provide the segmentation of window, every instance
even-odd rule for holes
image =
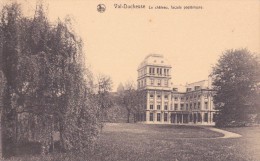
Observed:
[[[164,97],[167,101],[168,99],[168,95],[164,95]]]
[[[154,81],[155,80],[151,79],[151,85],[154,85]]]
[[[150,113],[150,121],[153,121],[153,113]]]
[[[204,122],[208,122],[208,113],[204,113]]]
[[[168,86],[168,80],[166,79],[164,83],[165,83],[165,86]]]
[[[155,96],[152,94],[150,94],[150,98],[153,98]]]
[[[158,80],[158,86],[161,86],[161,80]]]
[[[178,97],[174,97],[174,100],[177,101],[178,101]]]
[[[157,106],[157,110],[160,110],[160,107],[162,106],[158,105]]]
[[[208,109],[208,102],[205,102],[205,109]]]
[[[184,101],[184,97],[181,97],[181,101]]]
[[[168,110],[168,103],[166,102],[164,106],[164,110]]]
[[[186,90],[187,92],[191,91],[191,88],[187,88]]]
[[[157,74],[159,74],[159,68],[157,68]]]
[[[153,104],[150,104],[150,108],[152,111],[153,107]]]
[[[181,106],[181,110],[184,110],[184,104],[179,105]]]
[[[192,109],[192,103],[190,103],[190,109]]]
[[[166,113],[164,113],[164,122],[167,122],[168,120],[168,114]]]
[[[149,71],[150,75],[154,75],[154,68],[151,68],[150,66]]]
[[[186,110],[190,109],[189,108],[187,103],[186,106]]]
[[[195,86],[195,90],[199,90],[200,88],[200,86]]]
[[[198,102],[198,109],[200,109],[200,102]]]
[[[196,110],[196,103],[194,103],[194,107]]]
[[[157,95],[157,99],[161,99],[161,95]]]
[[[161,121],[161,114],[159,113],[157,113],[157,120],[158,122]]]
[[[166,70],[165,68],[164,70],[164,75],[166,76],[167,75]]]
[[[174,104],[174,110],[178,110],[178,104]]]

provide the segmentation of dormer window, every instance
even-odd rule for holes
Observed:
[[[195,90],[199,90],[200,88],[200,86],[195,86]]]
[[[191,88],[187,88],[186,90],[187,92],[191,91]]]

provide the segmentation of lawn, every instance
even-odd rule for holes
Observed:
[[[122,161],[142,161],[146,160],[151,161],[195,161],[252,161],[260,161],[260,140],[258,140],[260,135],[260,127],[230,128],[224,130],[237,133],[243,136],[240,138],[230,138],[228,139],[218,138],[223,136],[223,134],[211,131],[206,128],[195,126],[160,125],[130,124],[107,124],[102,132],[98,141],[98,144],[93,154],[87,154],[75,155],[71,154],[55,155],[48,155],[44,157],[22,158],[13,158],[12,160],[68,160],[113,161],[123,160]]]

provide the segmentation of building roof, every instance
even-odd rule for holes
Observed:
[[[143,61],[142,61],[138,67],[138,69],[144,68],[143,67],[148,65],[157,66],[164,66],[171,67],[171,65],[167,59],[165,58],[164,57],[162,54],[151,54],[147,55]]]
[[[203,80],[191,83],[184,85],[172,85],[172,89],[175,90],[177,91],[175,92],[184,93],[188,91],[193,91],[197,90],[206,89],[208,90],[211,89],[211,83],[210,79],[208,80]]]

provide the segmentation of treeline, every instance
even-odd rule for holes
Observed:
[[[17,147],[23,143],[35,142],[41,144],[41,153],[47,153],[53,151],[57,145],[61,151],[75,150],[80,151],[92,148],[101,127],[102,112],[100,102],[107,94],[108,88],[104,89],[102,85],[98,87],[99,93],[95,93],[96,87],[93,74],[86,67],[84,55],[82,48],[82,41],[73,30],[72,21],[68,18],[62,21],[58,19],[55,23],[51,23],[48,19],[42,5],[37,5],[33,18],[23,16],[20,5],[16,3],[3,6],[0,16],[0,79],[2,102],[0,98],[1,114],[1,122],[3,155],[6,156],[14,155],[20,151]],[[102,97],[96,97],[102,93]]]

